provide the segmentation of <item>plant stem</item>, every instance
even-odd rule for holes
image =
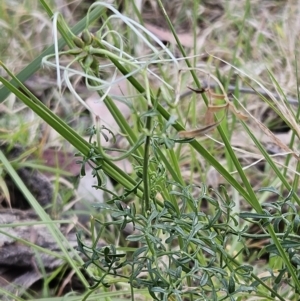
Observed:
[[[144,193],[144,197],[143,198],[144,202],[142,204],[142,211],[145,217],[145,214],[146,216],[148,210],[150,210],[150,191],[151,187],[150,187],[148,170],[149,166],[149,160],[150,140],[151,139],[150,134],[151,126],[152,122],[152,118],[148,115],[146,118],[146,129],[149,133],[146,137],[144,151],[143,172]]]

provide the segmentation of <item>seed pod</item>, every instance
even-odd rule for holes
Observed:
[[[92,61],[91,68],[92,70],[95,74],[97,77],[99,74],[99,63],[94,57],[93,59],[93,63]]]
[[[71,50],[67,51],[68,54],[75,55],[80,55],[78,54],[82,53],[82,49],[76,48],[78,49],[75,48],[73,49],[69,49]]]
[[[93,36],[86,28],[82,33],[81,37],[83,41],[85,44],[86,45],[91,45],[91,44],[93,40]]]
[[[91,68],[95,74],[96,75],[98,76],[99,70],[99,63],[97,59],[93,56],[93,61],[91,65]]]
[[[72,40],[73,40],[74,44],[79,48],[83,48],[84,47],[84,43],[81,38],[80,38],[76,36],[74,36]]]
[[[93,56],[89,54],[85,57],[84,62],[85,69],[86,68],[92,67],[91,66],[93,63],[94,58],[93,57]]]

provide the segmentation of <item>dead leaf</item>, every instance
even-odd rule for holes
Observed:
[[[208,105],[208,109],[207,113],[206,120],[207,121],[212,119],[211,114],[219,111],[223,109],[227,109],[227,108],[238,118],[242,120],[246,120],[248,117],[236,109],[235,105],[231,102],[229,101],[227,96],[223,94],[218,94],[213,92],[208,88],[195,89],[191,87],[188,86],[189,89],[196,93],[207,93],[211,99],[220,99],[225,101],[225,104],[221,105]]]
[[[189,131],[180,131],[178,134],[180,138],[193,138],[197,137],[202,136],[209,132],[218,126],[222,121],[224,117],[219,121],[217,122],[202,128]]]
[[[228,101],[229,109],[237,118],[238,118],[242,120],[247,120],[248,118],[247,116],[242,113],[238,110],[236,108],[233,103],[229,102]]]
[[[208,111],[211,113],[219,112],[220,110],[227,109],[229,105],[227,104],[229,103],[224,103],[226,104],[218,105],[209,105],[208,107]]]
[[[223,100],[224,99],[227,103],[227,97],[223,94],[218,94],[211,91],[213,90],[208,89],[207,93],[208,93],[211,98],[215,99],[219,99]]]
[[[200,89],[195,89],[189,86],[186,87],[197,94],[200,94],[205,93],[209,91],[209,89],[204,87]]]
[[[205,114],[205,125],[208,125],[213,123],[214,121],[214,112],[213,112],[208,108]]]

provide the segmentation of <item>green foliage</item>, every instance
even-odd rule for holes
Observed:
[[[240,230],[238,217],[246,220],[253,219],[264,229],[268,224],[272,223],[274,230],[280,238],[280,243],[288,255],[298,275],[299,259],[296,250],[299,246],[298,225],[299,218],[294,206],[289,202],[289,198],[265,205],[271,208],[277,208],[272,215],[265,209],[263,214],[243,212],[236,216],[231,213],[234,203],[228,197],[225,190],[222,194],[207,190],[206,186],[198,187],[192,185],[183,187],[177,183],[168,183],[170,195],[176,195],[181,205],[179,210],[169,200],[164,200],[163,205],[155,207],[154,203],[145,215],[137,213],[134,203],[128,206],[115,199],[112,208],[105,204],[98,204],[98,208],[112,212],[113,221],[109,222],[94,221],[99,224],[100,231],[112,225],[120,232],[128,225],[134,225],[135,233],[128,236],[126,240],[130,242],[138,243],[139,247],[133,251],[118,251],[113,244],[97,248],[99,236],[94,242],[92,246],[86,246],[79,233],[78,238],[79,249],[88,259],[85,264],[86,268],[91,266],[95,274],[100,273],[101,277],[94,277],[94,283],[91,289],[95,290],[100,286],[108,287],[114,283],[128,281],[133,288],[147,287],[150,294],[154,300],[169,300],[170,296],[176,300],[184,300],[184,296],[197,300],[224,300],[228,298],[235,301],[238,296],[245,296],[252,293],[269,298],[276,297],[283,300],[279,292],[290,279],[288,268],[284,264],[277,275],[271,273],[263,279],[258,279],[254,274],[253,266],[240,262],[236,259],[240,254],[249,252],[246,245],[246,239],[249,238],[248,227]],[[261,249],[259,257],[266,253],[281,258],[274,242]],[[236,255],[231,255],[232,251],[227,248],[236,236],[242,246]],[[215,209],[214,216],[201,211],[201,203],[208,201]],[[281,215],[283,205],[290,205],[293,209],[292,213]],[[287,231],[283,234],[278,227],[281,220],[287,224]],[[257,238],[271,238],[268,234],[252,235]],[[270,280],[274,283],[273,287],[268,287],[263,283]],[[296,217],[290,223],[287,218],[292,215]],[[266,290],[272,293],[269,297]],[[217,197],[210,196],[213,192]]]

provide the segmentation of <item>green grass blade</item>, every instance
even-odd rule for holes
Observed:
[[[244,128],[252,140],[258,148],[259,149],[263,156],[269,164],[274,172],[275,172],[277,176],[289,192],[291,190],[291,186],[288,182],[285,177],[280,171],[271,158],[265,149],[255,136],[254,136],[252,132],[244,122],[242,122],[242,124],[244,127]],[[294,192],[293,196],[298,204],[299,206],[300,204],[300,199],[296,192],[295,194]]]
[[[25,91],[33,98],[31,99],[24,94],[18,89],[6,80],[0,77],[0,81],[22,101],[30,108],[39,116],[44,120],[52,127],[63,137],[68,141],[79,151],[84,155],[88,157],[90,149],[94,147],[84,140],[84,139],[43,104],[33,95],[26,88],[20,81],[19,84],[22,88]],[[129,175],[125,173],[113,163],[107,160],[103,159],[105,164],[102,164],[103,171],[129,190],[133,188],[137,184]],[[142,192],[140,186],[137,191],[137,195],[142,198]],[[14,75],[12,74],[6,69],[10,74],[14,79]],[[18,80],[15,78],[16,82]]]
[[[246,188],[247,192],[243,189],[241,185],[231,176],[229,172],[214,159],[200,144],[195,141],[190,144],[211,163],[230,184],[237,189],[242,196],[251,204],[253,203],[253,199],[257,199],[250,184],[236,156],[226,135],[221,125],[220,124],[217,128],[225,145],[226,150],[234,164]],[[198,89],[201,89],[201,84],[194,69],[193,70],[191,65],[184,49],[177,35],[174,27],[164,8],[161,0],[158,0],[158,3],[163,12],[164,16],[180,50],[184,58],[187,65],[190,69],[191,74]],[[201,93],[202,97],[206,105],[208,105],[208,99],[205,93]],[[176,126],[179,128],[177,123],[174,127],[178,130],[184,130],[183,128],[177,129]],[[259,206],[258,208],[253,207],[257,210],[259,210]],[[247,11],[245,17],[248,13]]]
[[[10,293],[12,292],[7,291],[0,287],[0,293],[6,296],[8,296],[12,299],[10,300],[19,301],[25,301],[25,300],[21,298],[16,296],[17,295]]]
[[[256,138],[248,127],[243,121],[242,123],[246,131],[250,137],[256,145],[266,160],[288,190],[292,190],[290,185],[285,178],[281,173],[261,144]],[[290,261],[281,245],[280,240],[279,242],[278,238],[271,225],[268,225],[267,229],[277,248],[279,252],[290,272],[295,283],[296,287],[300,288],[300,283],[298,278]],[[293,195],[299,206],[300,202],[299,197],[298,195],[294,193]],[[255,199],[256,203],[257,199]],[[258,205],[260,204],[255,204]]]

